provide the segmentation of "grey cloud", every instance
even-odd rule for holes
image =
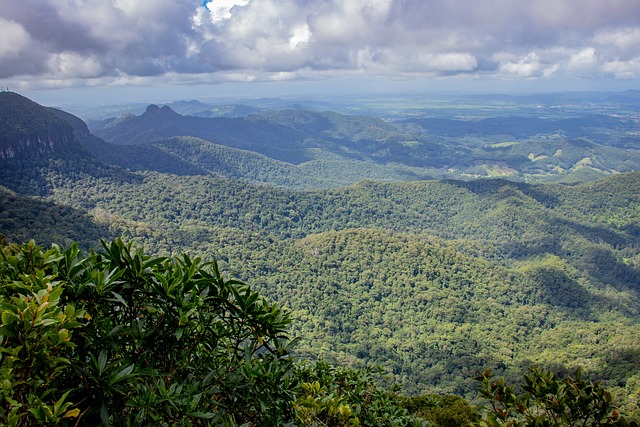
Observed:
[[[14,55],[10,65],[5,64],[2,68],[6,75],[11,74],[43,74],[54,78],[62,71],[55,66],[67,57],[82,56],[100,61],[101,67],[96,67],[99,75],[115,75],[119,73],[138,75],[157,75],[169,71],[186,57],[188,41],[198,35],[192,29],[193,2],[189,1],[159,1],[152,3],[129,1],[117,2],[113,1],[95,2],[91,5],[81,2],[68,2],[63,6],[51,0],[0,0],[0,16],[7,20],[20,24],[28,33],[32,41],[31,45]],[[124,9],[116,6],[123,5]]]
[[[28,0],[17,1],[7,0],[0,0],[0,13],[2,17],[20,23],[34,40],[38,41],[45,49],[53,51],[61,51],[65,50],[79,52],[97,51],[102,52],[108,49],[107,41],[97,39],[91,35],[84,22],[70,21],[61,16],[61,11],[48,1]]]
[[[35,75],[39,75],[44,73],[47,71],[48,67],[35,52],[31,52],[18,56],[5,56],[0,61],[0,78],[9,78],[15,76],[16,74]]]
[[[190,79],[199,74],[209,78],[212,73],[265,76],[270,74],[301,76],[305,73],[353,71],[383,75],[434,75],[475,74],[492,76],[551,77],[559,75],[640,78],[640,3],[636,0],[356,0],[254,0],[239,2],[226,17],[213,19],[197,0],[158,0],[151,3],[134,0],[96,0],[89,10],[84,1],[26,0],[0,0],[0,17],[20,25],[30,38],[21,49],[0,48],[0,76],[7,77],[23,75],[44,76],[50,79],[153,76],[186,73]],[[16,37],[23,37],[20,28],[16,27]]]

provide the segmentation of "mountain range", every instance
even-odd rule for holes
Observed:
[[[190,153],[208,148],[217,153],[210,160],[213,164],[195,163],[198,174],[204,169],[217,176],[228,176],[216,169],[234,170],[238,163],[265,165],[243,177],[250,182],[262,182],[290,188],[323,188],[351,184],[366,179],[389,181],[441,178],[468,179],[491,176],[502,176],[513,180],[533,182],[568,181],[575,182],[598,178],[614,173],[637,170],[640,163],[640,141],[636,132],[640,125],[636,114],[627,110],[566,111],[553,107],[537,112],[524,107],[519,115],[463,117],[426,117],[385,120],[367,115],[345,115],[330,111],[308,110],[301,106],[294,109],[255,111],[244,116],[205,118],[178,114],[168,106],[149,105],[143,114],[122,116],[91,123],[91,132],[109,142],[121,145],[165,145],[161,148],[181,160],[195,161],[190,154],[182,155],[181,150]],[[295,179],[280,182],[264,170],[283,169]],[[248,152],[260,154],[266,158],[242,159]],[[194,141],[183,137],[198,138],[200,143],[196,148],[189,146]],[[225,164],[227,158],[241,160]],[[244,179],[236,174],[229,177]]]
[[[59,109],[43,107],[19,95],[0,92],[0,231],[9,242],[33,239],[42,244],[79,242],[84,249],[96,246],[98,237],[133,239],[154,254],[187,254],[218,259],[224,271],[249,282],[264,295],[289,307],[297,319],[291,331],[301,339],[296,351],[306,358],[320,358],[351,365],[379,364],[409,392],[457,393],[473,398],[473,372],[487,367],[515,379],[527,365],[540,364],[562,373],[582,365],[593,377],[607,381],[630,409],[640,388],[640,226],[640,172],[622,172],[622,166],[634,169],[635,148],[597,143],[579,135],[587,123],[561,118],[548,127],[533,127],[540,119],[508,121],[523,133],[508,132],[519,141],[492,139],[500,126],[498,120],[467,124],[486,139],[484,148],[476,135],[451,136],[446,124],[428,118],[389,122],[378,118],[298,109],[253,112],[243,117],[215,118],[182,116],[166,106],[147,106],[146,112],[92,124],[91,130],[81,119]],[[543,164],[571,171],[569,156],[591,155],[578,170],[563,175],[586,181],[570,184],[523,182],[524,172],[507,179],[475,179],[450,170],[487,160],[478,153],[492,153],[505,170],[519,165]],[[609,134],[632,136],[628,119],[590,123],[613,127]],[[450,178],[437,180],[423,179],[436,172]],[[518,153],[535,149],[534,160]],[[539,129],[546,138],[529,135]],[[566,135],[548,136],[559,129]]]

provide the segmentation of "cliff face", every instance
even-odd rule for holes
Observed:
[[[33,157],[47,156],[56,153],[84,150],[78,138],[89,134],[84,122],[76,117],[55,109],[44,107],[22,96],[12,92],[0,92],[0,159],[28,158]]]
[[[69,140],[68,135],[47,133],[45,134],[38,134],[27,136],[23,138],[18,138],[0,147],[0,159],[8,159],[46,155],[53,152],[60,146],[64,146],[69,144]]]
[[[91,134],[88,128],[86,123],[81,119],[69,113],[59,109],[52,108],[48,108],[52,113],[62,120],[70,125],[73,131],[75,137],[80,140],[87,137]]]

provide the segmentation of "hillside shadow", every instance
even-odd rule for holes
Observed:
[[[603,365],[595,374],[597,378],[606,381],[607,386],[616,386],[625,387],[627,379],[640,372],[640,348],[634,346],[626,348],[616,348],[609,352],[606,357]]]
[[[541,265],[530,269],[526,274],[531,281],[535,286],[532,296],[536,303],[541,303],[558,308],[570,316],[574,316],[583,320],[588,320],[592,318],[592,310],[594,302],[593,296],[575,279],[571,277],[561,267]]]
[[[565,229],[571,234],[576,234],[589,241],[590,245],[582,245],[575,259],[577,266],[602,283],[610,285],[619,290],[631,290],[635,292],[640,292],[640,269],[625,263],[616,256],[612,249],[622,249],[638,245],[638,236],[633,233],[638,231],[633,227],[628,228],[632,233],[614,230],[599,226],[592,226],[579,223],[562,218],[550,218],[546,220],[551,224],[558,227],[560,236],[566,234],[560,230]]]
[[[524,183],[516,182],[503,179],[480,179],[471,181],[451,180],[445,180],[444,182],[467,190],[477,195],[485,196],[492,194],[498,194],[499,191],[506,187],[514,189],[531,198],[537,202],[548,208],[555,207],[559,202],[558,198],[541,190],[541,187]]]
[[[103,162],[126,170],[134,171],[152,171],[177,175],[182,176],[189,176],[210,175],[209,172],[201,168],[178,157],[168,153],[153,144],[119,145],[109,143],[99,138],[89,136],[82,141],[91,154]]]
[[[77,148],[63,148],[54,153],[30,156],[25,158],[19,157],[7,159],[0,161],[0,185],[5,187],[23,196],[37,196],[44,197],[52,195],[56,186],[66,185],[71,181],[81,180],[88,176],[95,178],[107,178],[116,183],[129,183],[142,181],[142,177],[125,169],[105,163],[96,157],[83,145],[79,144]]]
[[[623,233],[600,226],[596,226],[588,225],[569,220],[564,218],[554,217],[553,218],[547,217],[547,221],[552,225],[561,227],[565,227],[594,243],[604,243],[616,248],[623,247],[631,243],[629,237]]]
[[[5,236],[8,241],[15,243],[25,242],[32,239],[38,244],[46,247],[54,243],[67,246],[74,242],[78,242],[80,247],[85,250],[98,247],[100,238],[109,239],[115,237],[106,225],[95,222],[86,212],[66,206],[58,205],[52,202],[37,200],[30,197],[17,195],[9,191],[5,187],[0,187],[0,234]]]
[[[600,247],[593,247],[586,250],[580,261],[589,274],[605,284],[609,284],[619,291],[626,290],[631,290],[637,293],[640,292],[640,270],[624,263],[617,259],[609,249]]]

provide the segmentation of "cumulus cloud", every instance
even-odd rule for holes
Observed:
[[[625,28],[620,28],[598,32],[594,38],[594,42],[606,49],[611,49],[612,53],[626,59],[636,57],[640,50],[640,27],[623,27]]]
[[[30,37],[27,31],[18,23],[4,19],[0,17],[0,25],[2,28],[2,37],[0,40],[0,58],[9,57],[17,55],[27,47],[30,41]]]
[[[182,63],[186,57],[188,42],[195,34],[192,28],[193,3],[187,2],[176,2],[172,0],[158,0],[151,4],[134,0],[112,0],[97,2],[88,2],[80,0],[22,0],[18,2],[11,0],[0,0],[0,18],[20,26],[26,33],[30,41],[29,48],[19,52],[11,69],[4,67],[1,77],[35,74],[53,78],[65,78],[74,73],[69,64],[78,65],[78,77],[89,74],[116,75],[122,73],[135,75],[149,73],[163,73],[171,70],[174,65]]]
[[[216,1],[209,1],[204,4],[205,7],[210,14],[210,17],[213,22],[219,22],[231,18],[232,16],[231,10],[235,7],[239,7],[246,6],[250,0],[218,0]]]
[[[611,61],[607,62],[602,65],[602,70],[606,73],[613,75],[617,78],[626,79],[631,79],[640,77],[640,56],[634,59],[629,61]]]
[[[480,2],[473,0],[206,0],[156,0],[152,3],[135,0],[108,0],[87,2],[83,0],[0,0],[0,78],[83,81],[101,80],[114,82],[154,77],[195,82],[199,76],[208,81],[214,77],[233,81],[300,79],[321,74],[359,73],[380,76],[438,76],[461,75],[538,79],[559,77],[638,78],[640,55],[640,2],[632,0],[489,0]]]
[[[596,70],[598,63],[598,58],[595,48],[589,47],[571,55],[568,62],[567,69],[571,72],[578,75],[588,75],[592,73]]]

